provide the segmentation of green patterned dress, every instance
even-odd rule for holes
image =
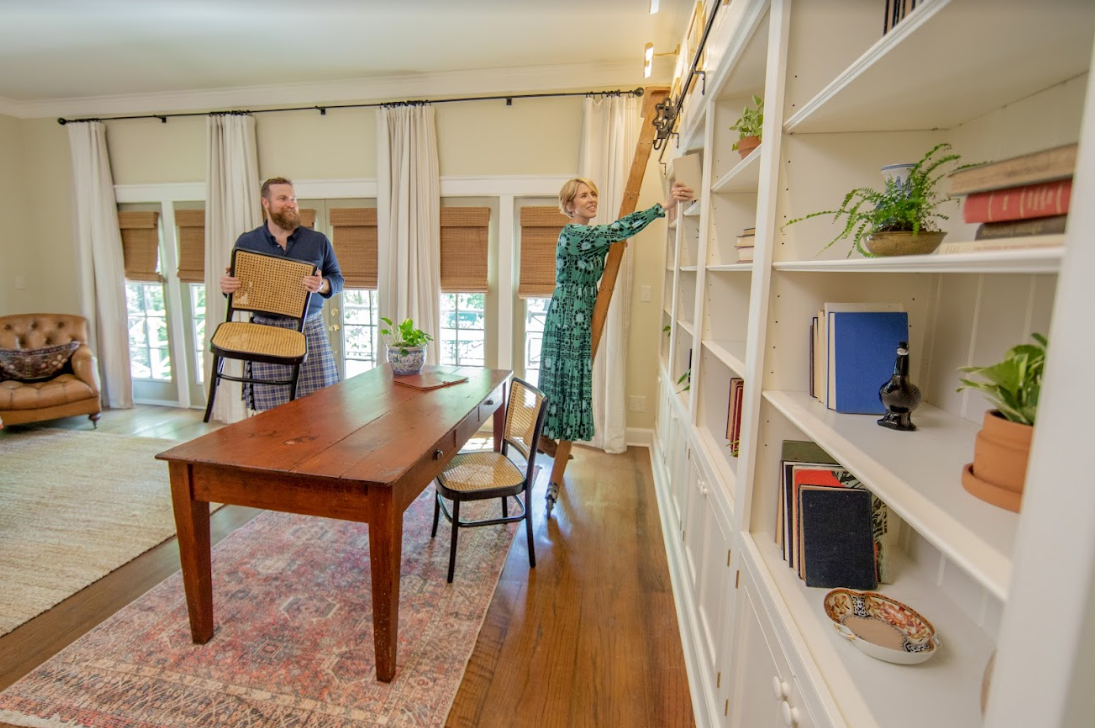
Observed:
[[[591,335],[592,314],[610,245],[634,236],[654,220],[666,214],[660,203],[648,209],[636,212],[610,224],[588,226],[569,224],[563,227],[558,240],[556,258],[556,286],[547,313],[542,343],[539,386],[549,399],[543,433],[547,437],[563,441],[587,441],[593,438]]]

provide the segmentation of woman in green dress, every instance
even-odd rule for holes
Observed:
[[[592,314],[609,247],[634,236],[654,220],[663,216],[681,200],[692,199],[693,190],[675,181],[665,206],[658,204],[606,225],[589,225],[597,212],[598,191],[595,184],[588,179],[576,178],[565,183],[559,194],[560,208],[573,222],[564,226],[559,236],[556,255],[556,286],[547,313],[542,343],[539,386],[548,398],[548,408],[543,429],[544,436],[561,441],[587,441],[593,438],[591,335]]]

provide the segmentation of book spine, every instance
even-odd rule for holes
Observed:
[[[1064,246],[1064,236],[1054,235],[1056,236],[1001,238],[947,243],[943,243],[937,250],[937,255],[947,255],[976,252],[1049,248]]]
[[[1072,180],[1059,181],[972,194],[967,197],[963,206],[963,218],[966,223],[982,223],[1026,219],[1062,215],[1068,213]]]
[[[1056,216],[1023,220],[981,224],[976,232],[975,239],[980,240],[1056,234],[1061,234],[1065,232],[1067,223],[1067,215]]]

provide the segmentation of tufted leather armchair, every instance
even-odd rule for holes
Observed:
[[[22,382],[0,377],[0,421],[5,425],[13,425],[84,414],[88,414],[95,427],[100,416],[100,390],[94,354],[88,344],[88,322],[84,317],[64,314],[21,314],[0,317],[0,349],[35,349],[77,341],[83,342],[62,370],[52,379],[35,382]]]

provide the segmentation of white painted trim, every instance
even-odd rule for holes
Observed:
[[[497,366],[502,369],[513,369],[514,344],[513,340],[514,318],[514,309],[520,304],[515,303],[515,268],[517,259],[515,233],[515,200],[513,194],[504,194],[499,197],[498,246],[498,313],[495,331],[497,346]]]
[[[654,434],[654,430],[647,428],[633,428],[629,427],[626,431],[626,442],[629,447],[645,447],[653,450]]]
[[[299,198],[306,199],[377,198],[377,182],[375,178],[349,178],[347,179],[323,179],[294,181],[294,188]]]
[[[341,103],[369,103],[393,100],[532,93],[576,89],[620,88],[624,90],[644,86],[641,65],[635,61],[601,64],[578,64],[418,74],[405,74],[331,82],[306,82],[190,91],[43,100],[28,102],[0,98],[12,110],[4,113],[20,118],[103,116],[133,114],[235,109],[264,106],[337,105]]]
[[[547,196],[554,197],[565,182],[574,175],[498,175],[496,176],[442,176],[441,181],[441,197],[474,196]]]
[[[135,203],[181,201],[205,201],[205,182],[200,182],[181,183],[141,184],[114,185],[116,203]]]
[[[5,115],[18,118],[20,117],[20,103],[5,97],[0,97],[0,115]]]

